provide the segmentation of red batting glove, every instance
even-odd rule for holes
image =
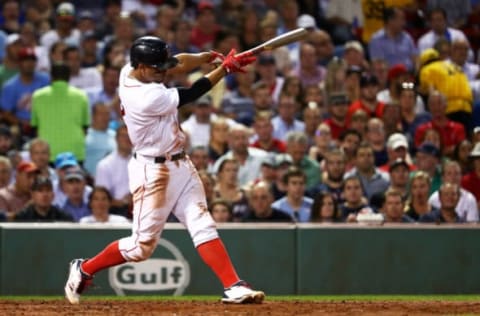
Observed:
[[[237,51],[233,48],[225,58],[222,64],[222,66],[226,71],[227,73],[242,72],[246,72],[241,68],[255,61],[256,59],[257,58],[250,53],[241,54],[237,56],[235,55]]]
[[[220,64],[224,61],[225,57],[224,55],[218,52],[211,50],[210,51],[210,57],[208,61],[206,61],[210,64]]]

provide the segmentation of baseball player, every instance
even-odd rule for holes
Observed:
[[[65,294],[68,301],[73,304],[79,304],[80,295],[98,271],[129,261],[137,262],[148,259],[154,251],[168,217],[171,211],[186,227],[200,256],[219,278],[224,287],[224,294],[221,301],[227,303],[261,303],[265,296],[263,292],[251,289],[245,281],[240,280],[231,262],[228,254],[216,230],[215,224],[208,212],[204,190],[196,169],[184,151],[185,135],[179,127],[177,112],[178,107],[190,103],[205,93],[228,73],[239,72],[245,66],[253,62],[256,58],[248,54],[237,57],[233,49],[226,57],[216,52],[207,52],[196,54],[181,54],[171,57],[166,43],[159,38],[151,36],[143,36],[134,41],[130,50],[130,63],[123,67],[119,80],[119,93],[124,121],[128,129],[128,133],[134,147],[134,154],[128,165],[129,181],[130,190],[133,196],[133,223],[131,236],[113,242],[93,258],[87,259],[75,259],[71,261],[68,279],[65,286]],[[211,62],[215,59],[220,60],[222,64],[197,81],[189,88],[168,88],[163,84],[167,71],[172,74],[190,71],[204,63]]]

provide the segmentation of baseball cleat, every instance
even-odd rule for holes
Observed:
[[[264,292],[251,289],[247,282],[241,280],[236,283],[230,287],[224,290],[224,294],[221,300],[223,303],[244,304],[258,304],[262,303],[265,297]]]
[[[80,300],[80,295],[83,291],[92,281],[93,277],[88,275],[81,270],[81,264],[86,260],[82,259],[75,259],[70,262],[69,274],[68,279],[65,286],[65,295],[68,301],[72,304],[79,304]]]

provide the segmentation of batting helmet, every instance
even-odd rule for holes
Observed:
[[[132,45],[130,51],[130,59],[132,67],[136,68],[140,63],[162,70],[166,70],[170,68],[175,67],[178,63],[178,59],[174,57],[170,56],[169,49],[168,45],[164,41],[157,37],[151,36],[144,36],[135,40]]]

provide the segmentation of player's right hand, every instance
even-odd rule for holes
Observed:
[[[242,68],[247,65],[253,63],[256,59],[257,58],[250,53],[240,54],[236,57],[236,50],[234,49],[233,48],[225,58],[222,64],[222,66],[226,71],[228,73],[241,72],[245,72]]]

